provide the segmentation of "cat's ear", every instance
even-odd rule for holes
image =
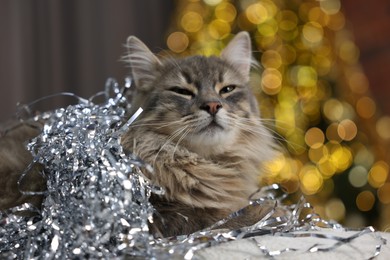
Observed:
[[[221,54],[221,58],[226,61],[232,65],[244,76],[246,80],[250,80],[249,79],[250,68],[252,63],[252,54],[251,41],[248,33],[244,31],[237,34],[229,43],[224,49]]]
[[[161,63],[160,61],[141,40],[134,36],[128,37],[126,46],[127,48],[127,54],[124,58],[127,63],[129,63],[131,69],[131,73],[134,81],[137,88],[144,91],[149,91],[152,87],[152,83],[154,80],[155,70]]]

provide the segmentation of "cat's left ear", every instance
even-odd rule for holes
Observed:
[[[129,63],[131,68],[131,73],[134,81],[137,88],[143,91],[149,91],[153,87],[152,85],[154,78],[155,73],[153,73],[161,63],[160,61],[141,40],[134,36],[130,36],[127,40],[126,46],[128,51],[126,56],[124,57],[125,61]]]
[[[249,80],[249,76],[252,59],[252,54],[251,41],[248,33],[244,31],[237,34],[229,43],[221,53],[221,58],[226,61],[232,65],[244,76],[246,80]]]

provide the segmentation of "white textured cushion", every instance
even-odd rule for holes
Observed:
[[[335,259],[339,260],[344,259],[368,259],[374,256],[379,249],[381,253],[374,259],[390,259],[390,233],[376,232],[367,232],[359,233],[359,231],[346,231],[334,229],[323,229],[318,231],[297,232],[291,233],[286,236],[276,235],[264,235],[225,243],[212,247],[200,250],[195,253],[195,259],[219,259],[223,260],[230,259],[271,259],[266,256],[266,250],[276,253],[283,251],[280,255],[276,255],[276,259]],[[309,252],[312,247],[319,248],[329,248],[325,251]],[[352,238],[346,241],[339,246],[335,246],[340,240],[340,238],[348,238]],[[376,249],[379,245],[381,248]]]

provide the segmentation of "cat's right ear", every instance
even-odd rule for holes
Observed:
[[[127,55],[123,58],[130,65],[132,77],[135,83],[136,87],[140,90],[145,91],[149,91],[152,87],[152,83],[155,79],[154,77],[155,73],[153,73],[156,69],[161,63],[160,61],[141,40],[134,36],[128,37],[126,46],[127,48]]]

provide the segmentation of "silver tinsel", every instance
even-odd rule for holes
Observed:
[[[22,176],[20,181],[28,174],[33,165],[40,164],[44,167],[42,174],[47,183],[47,190],[43,192],[45,197],[42,209],[36,217],[28,219],[11,214],[21,210],[38,210],[26,205],[2,213],[0,240],[0,249],[3,256],[19,259],[42,258],[56,258],[61,259],[76,258],[112,258],[127,254],[147,256],[150,237],[148,229],[148,220],[152,219],[153,208],[148,201],[152,188],[138,167],[148,168],[137,158],[125,155],[120,143],[121,136],[143,109],[138,110],[128,121],[123,124],[128,106],[127,100],[115,81],[109,80],[105,94],[106,102],[98,106],[90,100],[79,99],[79,104],[58,109],[44,115],[46,121],[42,133],[28,144],[28,149],[33,155],[34,160]],[[21,191],[25,194],[36,195],[40,192]],[[109,92],[113,92],[116,96],[110,97]]]
[[[140,109],[126,121],[128,108],[132,105],[127,101],[126,93],[131,84],[128,79],[124,88],[120,88],[115,80],[109,79],[104,92],[97,94],[105,97],[103,104],[95,104],[96,95],[88,100],[78,98],[78,104],[43,114],[29,120],[46,120],[42,133],[28,144],[28,149],[33,155],[33,161],[21,176],[19,183],[29,174],[34,165],[40,164],[44,167],[41,173],[47,184],[47,190],[40,192],[20,191],[31,196],[43,194],[45,198],[41,209],[37,209],[28,203],[0,213],[0,258],[14,259],[109,259],[133,257],[167,259],[176,258],[192,259],[197,250],[230,241],[269,234],[291,237],[309,236],[330,239],[336,242],[332,247],[322,248],[317,245],[310,246],[310,252],[323,251],[330,251],[359,237],[375,231],[370,227],[363,229],[347,239],[313,233],[319,227],[344,230],[339,224],[322,220],[303,199],[293,206],[281,206],[285,194],[279,197],[275,195],[280,189],[278,185],[263,188],[260,193],[265,195],[258,199],[250,200],[248,207],[274,206],[272,210],[256,224],[236,230],[218,230],[218,226],[234,218],[244,215],[246,208],[233,213],[227,218],[206,229],[190,235],[170,238],[156,239],[149,233],[148,223],[153,221],[154,207],[148,202],[151,192],[162,194],[163,190],[152,185],[139,169],[153,170],[135,155],[126,155],[120,143],[121,135],[127,131],[129,126],[143,110]],[[266,257],[272,257],[298,249],[288,248],[277,251],[272,251],[259,244],[259,251]],[[378,255],[385,241],[379,235],[373,256]],[[288,214],[274,218],[273,214],[277,207],[283,207]],[[29,211],[37,213],[35,217],[24,217],[17,213],[22,211]],[[30,110],[31,105],[27,105],[26,110]]]

